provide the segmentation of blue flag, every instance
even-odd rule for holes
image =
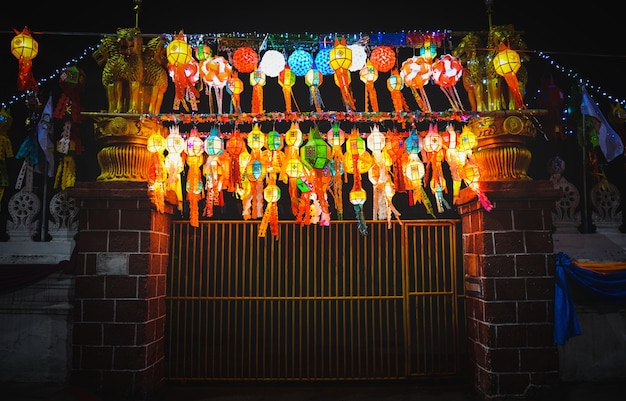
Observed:
[[[610,162],[618,156],[624,153],[624,145],[620,137],[607,121],[605,117],[601,112],[597,104],[593,101],[584,87],[583,86],[582,91],[581,113],[594,118],[599,122],[598,137],[600,148],[608,162]]]

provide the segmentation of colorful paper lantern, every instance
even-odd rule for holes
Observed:
[[[380,72],[387,72],[391,70],[395,65],[396,61],[396,56],[394,51],[391,47],[387,46],[378,46],[373,49],[370,55],[370,60],[376,69]]]
[[[335,71],[330,65],[330,54],[331,48],[324,48],[319,50],[315,58],[315,66],[319,72],[320,72],[324,75],[333,75]]]
[[[38,91],[38,85],[32,73],[32,60],[38,55],[38,43],[30,34],[27,26],[20,32],[14,29],[16,35],[11,41],[11,52],[18,60],[18,89],[23,92],[30,91]]]
[[[432,64],[432,72],[433,80],[441,89],[447,97],[452,106],[455,111],[459,111],[463,109],[461,101],[455,86],[461,78],[463,70],[463,67],[460,61],[455,57],[448,54],[444,54]]]
[[[224,143],[218,131],[217,127],[213,126],[210,130],[209,135],[205,138],[204,145],[204,149],[208,156],[218,156],[223,152],[224,148]]]
[[[182,32],[175,36],[173,40],[167,45],[166,52],[167,59],[169,64],[176,65],[185,65],[190,62],[193,57],[192,52],[192,48],[186,41]]]
[[[311,168],[322,169],[326,167],[331,157],[331,148],[327,142],[321,137],[319,129],[316,127],[312,127],[309,132],[309,136],[307,141],[300,149],[300,158],[306,167]]]
[[[515,105],[516,108],[520,109],[525,107],[520,90],[518,80],[516,75],[521,66],[521,59],[518,53],[503,43],[501,43],[498,53],[493,57],[493,65],[496,73],[504,78],[506,83],[514,97]]]
[[[352,51],[352,61],[348,71],[355,72],[360,71],[364,66],[367,61],[367,54],[364,46],[357,44],[351,44],[347,46]]]
[[[297,49],[289,56],[287,61],[290,68],[293,73],[297,76],[305,76],[311,68],[313,64],[313,59],[312,55],[308,52],[301,49]]]
[[[272,77],[277,77],[280,73],[285,67],[286,61],[284,55],[280,52],[276,50],[267,50],[263,55],[259,64],[259,69],[264,72],[267,76]]]
[[[256,51],[250,47],[242,46],[235,50],[232,56],[232,62],[234,67],[240,72],[245,73],[249,73],[253,71],[257,68],[258,62],[258,55]]]

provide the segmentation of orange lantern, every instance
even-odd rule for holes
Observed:
[[[252,100],[252,105],[251,109],[252,113],[264,113],[263,102],[263,87],[265,86],[267,78],[265,73],[258,69],[257,69],[250,73],[249,82],[253,89]]]
[[[508,46],[501,43],[498,53],[493,57],[493,63],[495,71],[498,75],[503,76],[507,84],[513,95],[515,103],[515,107],[519,109],[525,108],[519,86],[519,83],[516,74],[521,66],[521,60],[519,54]]]
[[[427,112],[432,111],[424,86],[429,83],[432,76],[432,65],[430,61],[421,56],[415,56],[404,61],[401,67],[400,74],[404,81],[405,85],[409,87],[420,109]]]
[[[378,112],[379,108],[377,99],[377,95],[374,83],[378,78],[378,72],[371,61],[372,60],[367,60],[364,65],[359,72],[360,79],[365,85],[365,112],[369,111],[368,107],[371,103],[371,108],[373,112]]]
[[[38,43],[30,34],[28,27],[25,27],[22,32],[20,32],[14,29],[16,35],[11,42],[11,52],[18,60],[19,65],[18,78],[18,89],[23,92],[30,91],[38,91],[38,85],[32,73],[31,67],[32,65],[32,60],[38,55]]]
[[[378,46],[373,49],[370,55],[370,60],[376,69],[381,72],[387,72],[391,70],[394,66],[396,62],[396,56],[394,51],[391,47],[387,46]]]
[[[404,82],[402,78],[397,69],[393,69],[387,81],[387,87],[391,94],[392,100],[394,107],[394,111],[399,112],[403,111],[407,112],[410,110],[403,95],[401,91],[404,87]]]
[[[258,64],[258,56],[257,52],[253,49],[249,47],[239,47],[233,54],[232,61],[234,67],[239,71],[243,73],[249,73],[255,70]]]
[[[227,88],[231,96],[231,100],[233,112],[238,113],[242,113],[241,105],[240,96],[244,89],[244,85],[242,80],[238,76],[237,72],[235,70],[228,79],[227,84]]]
[[[459,111],[463,109],[460,98],[455,86],[461,77],[463,69],[461,62],[455,57],[448,54],[445,54],[433,63],[432,66],[433,81],[438,85],[447,97],[452,106],[455,111]]]

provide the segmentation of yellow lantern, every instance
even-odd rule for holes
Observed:
[[[25,27],[23,31],[19,32],[15,29],[16,36],[12,39],[11,44],[11,53],[18,59],[32,60],[37,56],[38,52],[38,42],[31,36],[29,32],[28,27]]]
[[[148,139],[147,142],[147,148],[150,153],[162,153],[166,147],[166,142],[164,137],[159,133],[154,132]]]
[[[263,192],[264,199],[269,203],[276,202],[280,199],[281,195],[281,191],[280,187],[275,184],[268,184],[265,188]]]
[[[365,190],[361,188],[353,190],[352,189],[349,193],[349,201],[354,205],[362,205],[366,202],[367,198],[367,194]]]
[[[518,53],[502,43],[500,46],[499,52],[494,56],[493,61],[494,68],[497,74],[504,77],[507,85],[512,92],[516,108],[525,108],[519,86],[518,80],[516,74],[521,66],[521,60]]]
[[[170,128],[170,132],[166,139],[166,148],[169,154],[176,154],[180,155],[184,151],[186,146],[186,142],[184,138],[180,135],[178,126],[173,126]]]
[[[457,148],[464,151],[470,151],[477,146],[477,139],[475,134],[466,124],[462,130],[458,143]]]
[[[185,41],[183,36],[182,31],[167,45],[166,54],[168,62],[173,65],[185,65],[191,61],[192,57],[192,49],[190,45]]]
[[[247,140],[247,144],[252,151],[260,151],[266,144],[266,137],[259,127],[258,124],[254,124],[253,129],[248,133]]]
[[[27,27],[26,26],[22,32],[15,30],[16,35],[11,42],[11,52],[18,60],[19,65],[18,84],[18,89],[24,92],[30,90],[37,91],[38,87],[37,83],[33,76],[31,68],[32,64],[32,59],[36,57],[38,53],[38,42],[31,36]]]
[[[480,169],[475,165],[470,163],[466,163],[463,167],[463,178],[467,185],[470,185],[477,182],[479,180],[480,176]]]
[[[329,62],[331,68],[336,71],[342,69],[348,70],[352,64],[352,51],[346,44],[345,37],[340,41],[336,38],[334,47],[330,50],[329,57],[330,61]]]

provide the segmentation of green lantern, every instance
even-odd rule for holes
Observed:
[[[323,169],[328,163],[331,157],[331,146],[323,139],[317,126],[316,126],[310,130],[308,140],[300,149],[300,158],[304,165],[310,168],[316,168]]]

